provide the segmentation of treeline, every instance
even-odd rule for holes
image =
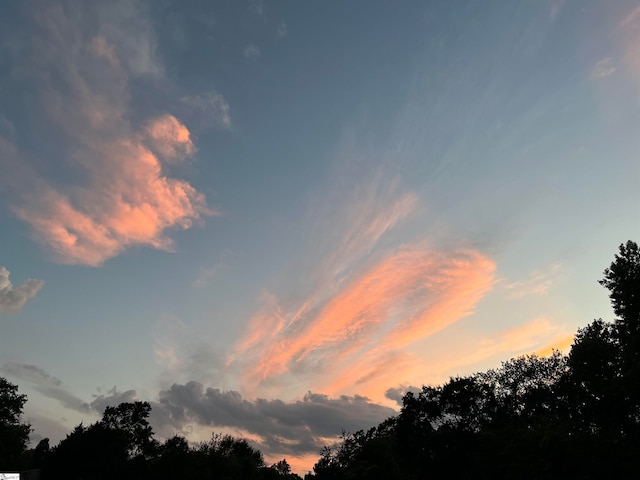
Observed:
[[[405,394],[399,414],[366,431],[342,434],[342,442],[324,448],[307,480],[470,478],[550,479],[555,478],[640,478],[640,307],[640,250],[635,242],[624,243],[600,282],[609,292],[616,318],[611,324],[600,319],[579,330],[567,357],[556,351],[550,357],[524,356],[504,362],[500,368],[452,379],[440,386],[424,386],[420,392]],[[80,425],[52,449],[45,438],[34,449],[26,450],[30,427],[19,422],[26,396],[18,394],[16,387],[0,377],[0,471],[40,469],[44,479],[152,479],[163,478],[196,479],[298,479],[285,460],[267,467],[262,454],[245,440],[215,434],[211,440],[191,447],[183,437],[176,436],[161,443],[154,439],[148,420],[151,406],[145,402],[126,403],[106,409],[101,420],[88,426]]]
[[[37,476],[44,480],[92,479],[96,480],[119,479],[201,479],[302,480],[299,476],[292,473],[286,459],[268,467],[261,452],[254,448],[245,440],[215,433],[210,440],[191,447],[184,437],[175,436],[161,443],[154,438],[152,429],[147,420],[151,409],[150,403],[144,402],[122,403],[116,407],[107,407],[100,421],[87,426],[80,424],[55,447],[50,448],[48,439],[42,439],[34,449],[26,450],[29,426],[18,424],[16,413],[21,409],[27,397],[18,394],[15,386],[10,384],[4,379],[0,379],[0,418],[3,425],[0,429],[0,471],[39,471]],[[12,405],[11,411],[5,411],[4,405]],[[5,421],[9,417],[13,417],[11,422]]]

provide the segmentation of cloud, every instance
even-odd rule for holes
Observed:
[[[259,57],[261,54],[261,50],[256,45],[252,44],[248,44],[244,49],[243,51],[243,55],[248,58],[250,58]]]
[[[591,72],[591,78],[598,79],[605,78],[615,73],[616,69],[613,58],[611,57],[606,57],[597,62]]]
[[[296,310],[285,311],[275,302],[269,314],[260,314],[253,319],[245,336],[236,346],[233,358],[250,358],[244,376],[246,385],[261,385],[288,373],[324,368],[333,371],[332,365],[341,365],[339,372],[322,391],[339,392],[341,387],[351,385],[368,374],[360,383],[379,380],[380,373],[392,367],[403,348],[438,331],[472,312],[474,306],[493,285],[494,264],[478,253],[471,251],[441,252],[414,245],[406,245],[356,276],[323,305],[310,308],[304,304]]]
[[[390,388],[385,391],[385,397],[396,402],[398,406],[402,406],[403,404],[402,400],[405,395],[409,392],[417,393],[421,391],[421,388],[414,386],[401,386],[399,387]]]
[[[618,25],[618,29],[624,50],[624,60],[629,71],[638,83],[640,83],[640,6],[628,14]]]
[[[66,408],[84,413],[88,413],[90,408],[88,404],[68,390],[63,384],[61,380],[48,374],[45,370],[37,366],[33,365],[10,362],[4,364],[2,368],[3,372],[11,376],[31,383],[38,392],[47,397],[57,400]]]
[[[201,267],[197,276],[193,282],[193,286],[196,288],[203,288],[207,286],[216,279],[220,277],[228,268],[226,264],[222,263],[217,263],[209,267]]]
[[[556,263],[543,270],[537,270],[532,272],[527,280],[510,283],[504,286],[508,292],[508,299],[518,299],[530,296],[543,296],[548,294],[551,288],[562,272],[562,264]]]
[[[181,123],[178,119],[171,115],[167,114],[153,119],[146,125],[145,132],[151,148],[164,159],[170,163],[179,161],[193,154],[195,150],[195,146],[192,142],[190,133],[186,126]]]
[[[170,251],[173,243],[167,230],[189,228],[204,216],[216,213],[207,206],[205,197],[188,182],[168,175],[166,167],[192,154],[195,148],[188,128],[173,115],[166,113],[141,121],[134,121],[131,109],[131,81],[142,82],[162,75],[163,67],[156,53],[156,41],[148,16],[141,3],[133,1],[97,5],[79,2],[39,3],[34,10],[29,42],[7,46],[9,56],[16,67],[16,80],[32,84],[30,101],[40,109],[37,134],[57,139],[55,148],[33,152],[34,145],[13,145],[13,171],[18,172],[13,177],[12,200],[14,213],[33,228],[33,237],[51,251],[56,262],[97,266],[133,246],[145,246]],[[57,169],[46,168],[50,164],[56,165]]]
[[[281,22],[276,31],[277,35],[280,37],[286,37],[288,32],[287,26],[285,22]]]
[[[227,128],[231,127],[230,107],[222,95],[214,91],[199,95],[185,96],[180,99],[185,108],[185,116],[192,119],[193,122],[204,127],[215,126],[219,126]]]
[[[86,402],[71,392],[61,380],[51,375],[44,369],[35,365],[12,362],[8,362],[3,365],[1,370],[6,374],[16,378],[30,383],[36,391],[46,397],[56,400],[64,407],[84,414],[97,413],[101,414],[107,406],[116,406],[124,402],[131,402],[136,400],[137,395],[135,390],[128,390],[121,393],[115,386],[103,394],[93,394],[93,400]]]
[[[249,8],[250,12],[258,16],[263,16],[265,12],[264,11],[264,1],[262,0],[251,0]]]
[[[218,381],[222,379],[222,371],[224,367],[224,359],[203,337],[196,334],[193,327],[173,316],[168,316],[157,322],[154,349],[157,362],[163,369],[162,380],[165,386],[177,381],[195,380]]]
[[[300,400],[287,403],[280,400],[248,400],[236,391],[222,391],[216,388],[206,388],[199,382],[189,382],[185,384],[175,384],[159,394],[159,406],[163,409],[164,421],[169,422],[176,428],[183,429],[191,422],[218,428],[225,427],[239,428],[258,437],[253,441],[268,455],[275,453],[301,455],[307,453],[317,453],[325,443],[327,438],[334,438],[343,430],[351,432],[370,427],[395,414],[394,410],[371,402],[366,398],[358,395],[333,398],[323,395],[309,392]]]
[[[27,279],[21,286],[14,287],[9,278],[11,272],[4,267],[0,265],[0,314],[5,313],[20,313],[27,300],[34,297],[44,284],[43,280],[31,279]]]
[[[127,403],[136,401],[137,397],[137,393],[136,390],[129,390],[122,392],[120,392],[115,385],[114,387],[107,391],[107,395],[103,394],[93,395],[93,399],[88,405],[95,411],[102,414],[107,406],[117,406],[122,403]]]
[[[562,346],[569,334],[563,327],[556,324],[546,317],[538,317],[526,323],[504,331],[493,337],[480,340],[475,344],[471,352],[466,354],[458,354],[453,358],[443,359],[435,369],[442,371],[473,365],[483,360],[498,356],[510,358],[514,355],[531,353],[543,347],[540,351],[544,351],[550,342]]]

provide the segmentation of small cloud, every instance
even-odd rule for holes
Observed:
[[[263,16],[265,12],[264,11],[264,1],[262,0],[251,0],[249,8],[250,12],[258,16]]]
[[[287,26],[285,22],[282,22],[278,27],[276,32],[279,37],[283,37],[287,36],[288,30],[287,31]]]
[[[34,297],[44,284],[43,280],[32,279],[28,279],[21,286],[14,287],[9,278],[11,272],[4,267],[0,265],[0,314],[5,313],[19,313],[28,299]]]
[[[518,299],[530,296],[543,296],[548,294],[551,288],[561,274],[562,266],[560,263],[555,263],[543,271],[537,270],[532,272],[527,280],[515,282],[506,285],[505,287],[509,292],[508,299]]]
[[[147,125],[145,132],[151,148],[160,155],[163,159],[169,163],[177,162],[193,154],[195,150],[195,147],[191,140],[190,131],[179,120],[172,115],[167,114],[150,121]]]
[[[551,0],[550,17],[552,20],[556,18],[561,10],[565,2],[565,0]]]
[[[128,390],[124,392],[120,392],[115,385],[114,387],[107,391],[107,395],[101,394],[93,395],[93,399],[89,404],[91,408],[97,412],[102,414],[107,406],[117,406],[122,403],[129,403],[135,401],[137,397],[137,393],[136,390]]]
[[[597,62],[592,70],[590,76],[596,79],[605,78],[613,74],[617,70],[613,63],[613,58],[607,57]]]
[[[408,392],[417,393],[421,391],[421,388],[414,386],[398,386],[400,387],[390,388],[385,391],[385,396],[386,398],[395,402],[400,406],[404,405],[403,404],[403,398]]]
[[[193,282],[193,286],[196,288],[203,288],[210,284],[213,280],[220,277],[227,268],[226,264],[219,263],[209,267],[201,267],[198,274],[196,278]]]
[[[260,48],[253,44],[249,44],[244,48],[243,53],[243,55],[248,58],[260,57],[261,53]]]
[[[181,103],[188,108],[187,116],[192,118],[198,124],[205,126],[222,126],[228,129],[231,125],[230,110],[229,105],[221,94],[212,91],[201,95],[185,96],[181,98]]]

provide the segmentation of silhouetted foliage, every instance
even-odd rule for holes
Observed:
[[[4,378],[0,377],[0,470],[9,471],[17,469],[21,466],[21,458],[26,449],[31,429],[30,424],[22,423],[21,416],[24,405],[27,400],[26,395],[18,393],[18,389],[17,385],[12,384]]]

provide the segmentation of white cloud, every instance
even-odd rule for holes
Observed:
[[[0,266],[0,313],[19,313],[28,299],[33,298],[45,283],[41,280],[33,279],[28,279],[21,286],[14,287],[9,278],[11,272],[3,266]]]
[[[612,57],[606,57],[597,62],[591,72],[591,77],[596,79],[605,78],[615,73],[616,69]]]
[[[259,57],[261,54],[260,48],[253,44],[249,44],[244,48],[243,53],[243,55],[248,58]]]

